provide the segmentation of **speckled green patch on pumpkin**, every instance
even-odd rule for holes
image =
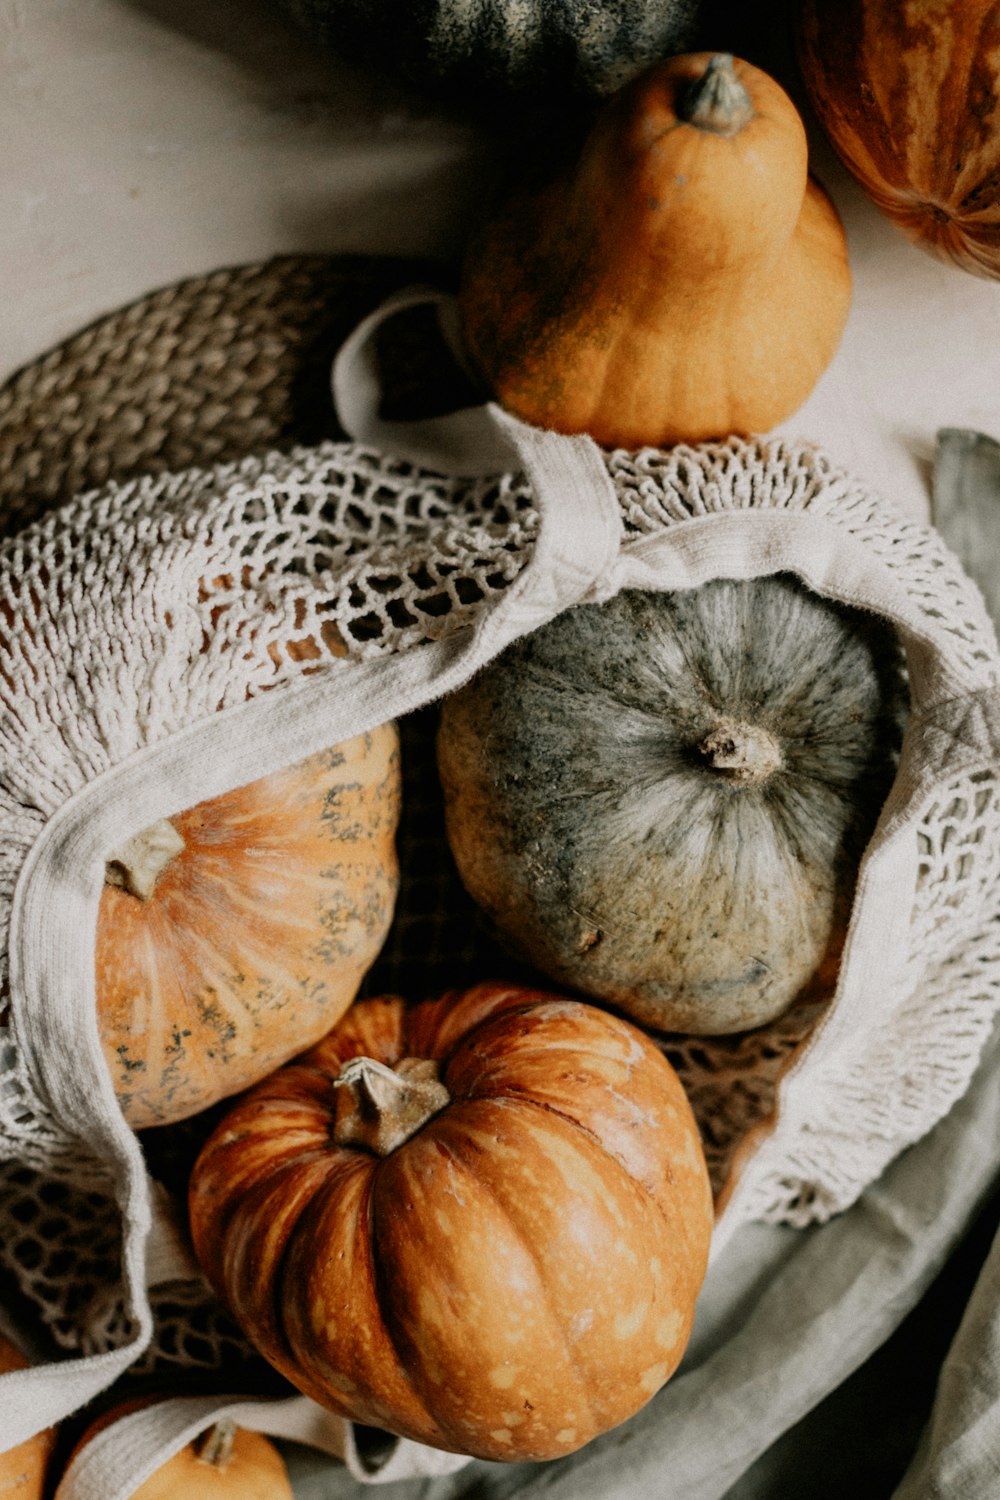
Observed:
[[[623,593],[607,604],[573,609],[513,647],[444,705],[438,749],[450,843],[463,881],[515,949],[557,982],[618,1006],[642,1023],[663,1030],[708,1034],[744,1030],[764,1023],[835,978],[859,860],[892,782],[906,701],[895,635],[875,619],[824,601],[789,576],[742,582],[721,580],[678,594]],[[779,754],[761,777],[742,775],[708,748],[720,726],[762,730]]]

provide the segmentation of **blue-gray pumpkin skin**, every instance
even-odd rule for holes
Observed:
[[[694,1034],[737,1032],[767,1023],[796,1002],[831,992],[836,979],[859,863],[894,778],[907,700],[896,635],[880,621],[821,599],[789,576],[745,582],[719,581],[675,594],[624,593],[606,604],[574,608],[515,645],[443,704],[438,750],[449,840],[462,880],[514,950],[559,984],[612,1004],[648,1028]]]

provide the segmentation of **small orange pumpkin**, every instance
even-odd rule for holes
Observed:
[[[790,415],[807,397],[839,345],[852,293],[844,231],[827,194],[808,176],[806,135],[800,116],[785,91],[767,73],[724,54],[699,53],[670,58],[645,72],[603,107],[575,162],[543,185],[512,190],[469,240],[459,292],[461,325],[470,363],[502,405],[530,423],[568,433],[587,432],[605,446],[663,445],[766,431]]]
[[[14,1447],[0,1453],[0,1497],[11,1497],[15,1500],[41,1500],[46,1491],[46,1478],[56,1437],[55,1428],[48,1428]],[[0,1333],[0,1375],[16,1370],[27,1368],[30,1362],[10,1339]],[[0,1424],[0,1439],[2,1439],[2,1424]]]
[[[344,1416],[443,1448],[497,1460],[544,1459],[567,1453],[631,1415],[654,1395],[676,1367],[688,1337],[707,1256],[713,1214],[706,1168],[692,1113],[677,1076],[653,1043],[631,1024],[595,1007],[523,987],[483,984],[411,1007],[394,997],[360,1001],[320,1045],[258,1086],[232,1108],[205,1145],[190,1178],[190,1214],[194,1247],[207,1276],[263,1355],[300,1389]]]
[[[386,725],[151,827],[108,858],[98,920],[96,962],[98,1020],[104,1053],[125,1118],[136,1128],[176,1121],[246,1087],[321,1037],[347,1009],[384,939],[392,916],[398,878],[394,840],[400,801],[398,739],[395,725]]]
[[[1000,0],[959,0],[946,4],[932,0],[804,0],[799,25],[800,68],[812,104],[835,149],[874,203],[919,247],[976,275],[1000,279]]]
[[[168,1459],[131,1492],[131,1500],[237,1500],[293,1500],[293,1493],[284,1460],[272,1441],[263,1435],[238,1426],[229,1418],[222,1418]],[[91,1423],[73,1448],[70,1461],[83,1451],[95,1436],[138,1409],[154,1404],[157,1398],[143,1397],[121,1401]]]

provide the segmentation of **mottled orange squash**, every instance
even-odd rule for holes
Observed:
[[[496,1460],[548,1459],[573,1451],[641,1408],[671,1376],[685,1348],[706,1263],[713,1213],[706,1166],[692,1112],[677,1076],[653,1042],[630,1023],[592,1005],[524,987],[486,983],[410,1006],[395,997],[359,1000],[326,1039],[236,1102],[204,1146],[190,1178],[190,1218],[194,1247],[207,1276],[261,1353],[303,1392],[344,1416],[442,1448]]]
[[[97,1007],[102,1045],[123,1113],[135,1128],[168,1123],[192,1114],[254,1082],[321,1037],[348,1007],[383,941],[392,917],[398,876],[394,839],[401,796],[396,726],[386,725],[153,826],[108,859],[98,921],[96,953]]]

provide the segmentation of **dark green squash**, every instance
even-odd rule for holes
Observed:
[[[647,1027],[699,1034],[734,1032],[760,1025],[835,983],[860,858],[893,779],[906,698],[895,635],[877,620],[821,599],[789,576],[745,582],[718,580],[686,593],[624,593],[604,605],[578,606],[513,646],[444,704],[438,746],[448,837],[463,882],[517,952],[560,984],[611,1003]]]
[[[367,59],[423,90],[469,106],[516,96],[544,104],[559,98],[607,95],[659,57],[686,50],[693,42],[705,0],[477,0],[408,0],[404,5],[388,0],[279,0],[283,9],[325,46]]]

